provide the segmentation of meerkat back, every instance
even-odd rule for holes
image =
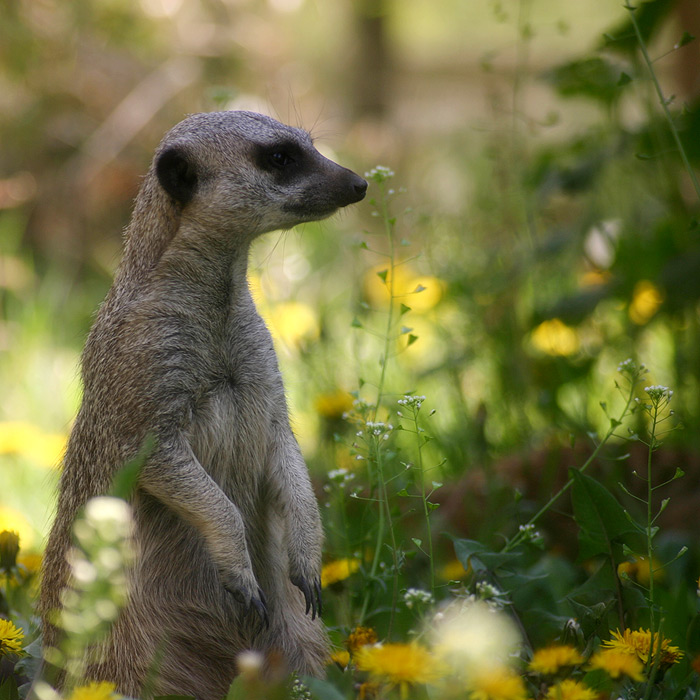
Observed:
[[[155,443],[139,475],[132,498],[137,559],[129,575],[129,601],[89,672],[90,678],[116,681],[120,693],[136,697],[154,668],[157,672],[156,694],[187,694],[206,700],[222,698],[236,672],[236,658],[242,650],[256,650],[268,659],[283,659],[289,670],[320,675],[327,656],[327,642],[320,616],[321,523],[309,476],[289,423],[284,391],[270,334],[255,309],[246,280],[249,247],[259,234],[322,218],[365,197],[366,181],[320,155],[306,133],[250,111],[194,114],[172,129],[161,142],[138,196],[126,235],[123,261],[88,338],[82,358],[84,398],[69,441],[60,486],[57,515],[46,550],[40,605],[46,646],[59,644],[59,632],[51,623],[69,576],[66,560],[75,514],[90,497],[107,492],[116,470],[136,454],[150,435]]]

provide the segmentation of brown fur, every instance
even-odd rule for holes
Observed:
[[[137,562],[130,574],[130,599],[90,676],[117,682],[119,692],[137,697],[157,654],[161,656],[157,694],[191,694],[203,700],[222,698],[235,674],[236,654],[247,648],[269,655],[282,654],[290,670],[319,675],[328,653],[325,631],[318,617],[322,533],[318,509],[303,458],[290,428],[282,382],[269,333],[255,309],[245,277],[251,240],[265,232],[323,218],[365,196],[366,181],[318,154],[306,133],[248,111],[192,115],[174,128],[161,143],[138,196],[126,237],[123,261],[90,334],[81,360],[85,395],[67,447],[56,518],[46,550],[40,603],[47,646],[58,643],[58,631],[46,619],[57,608],[69,575],[66,559],[75,513],[90,497],[108,492],[114,472],[137,453],[150,433],[157,445],[142,470],[132,500],[136,525]]]

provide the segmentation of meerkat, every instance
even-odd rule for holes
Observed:
[[[135,523],[136,560],[129,574],[129,599],[90,671],[91,679],[115,681],[118,692],[137,698],[154,667],[158,673],[155,694],[183,694],[209,700],[222,699],[236,673],[236,656],[245,649],[283,658],[290,671],[320,675],[327,658],[327,638],[319,616],[322,525],[307,469],[290,425],[284,390],[270,333],[257,312],[246,280],[250,244],[259,234],[329,217],[338,209],[364,199],[367,181],[318,153],[308,133],[254,112],[232,111],[191,115],[171,130],[161,142],[139,192],[125,238],[123,258],[87,340],[82,357],[83,398],[65,453],[56,516],[45,553],[40,601],[45,645],[57,645],[60,631],[51,624],[70,576],[66,560],[75,515],[90,497],[106,493],[117,469],[137,454],[149,435],[155,445],[141,470],[131,498]]]

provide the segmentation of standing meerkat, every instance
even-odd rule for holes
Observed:
[[[82,355],[83,401],[70,436],[61,477],[57,513],[45,554],[40,602],[46,646],[56,645],[60,633],[50,622],[70,577],[66,560],[75,515],[90,497],[106,493],[117,468],[136,455],[150,434],[156,445],[142,468],[132,496],[137,559],[129,575],[129,599],[89,676],[116,682],[118,692],[137,698],[154,664],[158,672],[155,694],[189,694],[203,700],[222,699],[236,673],[236,656],[246,648],[283,657],[290,671],[321,674],[327,655],[327,640],[320,618],[321,520],[307,470],[289,423],[284,390],[270,334],[253,304],[246,277],[250,244],[260,234],[327,217],[341,207],[363,200],[368,185],[362,178],[320,155],[307,133],[256,113],[235,111],[191,115],[163,138],[137,197],[115,281],[99,311]]]

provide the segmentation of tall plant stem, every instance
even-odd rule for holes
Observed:
[[[631,382],[630,390],[623,410],[618,420],[611,420],[611,425],[606,434],[596,447],[584,464],[577,470],[582,474],[597,457],[603,447],[612,436],[620,425],[628,413],[634,397],[634,390],[636,382]],[[561,496],[569,490],[573,484],[573,479],[570,478],[562,488],[555,494],[550,499],[535,515],[531,517],[523,527],[523,530],[529,526],[534,524],[558,501]],[[507,552],[513,549],[522,542],[525,536],[522,530],[505,544],[502,551]]]
[[[698,198],[700,201],[700,186],[695,171],[690,162],[671,114],[668,108],[668,101],[665,97],[653,67],[653,63],[649,55],[638,24],[635,15],[635,9],[628,1],[624,7],[629,11],[631,22],[633,26],[644,61],[648,69],[663,112],[668,124],[679,153],[685,167],[688,173]]]

